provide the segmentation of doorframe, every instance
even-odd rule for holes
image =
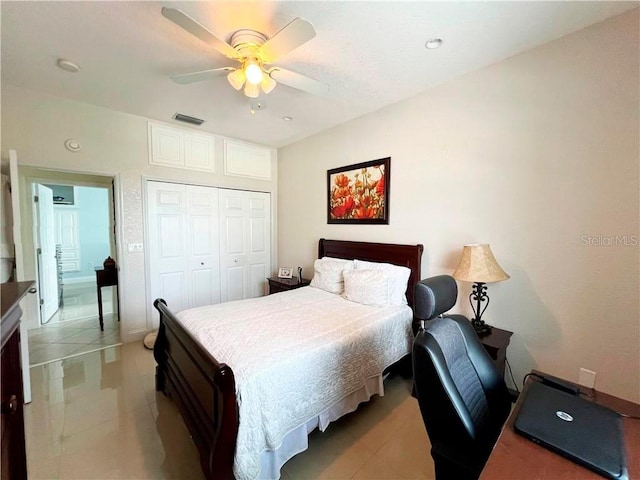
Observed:
[[[51,169],[28,165],[19,165],[19,178],[23,179],[23,184],[26,188],[20,189],[21,204],[29,208],[20,214],[24,217],[30,215],[33,223],[35,213],[33,208],[32,195],[32,185],[36,183],[55,185],[69,185],[102,188],[106,188],[108,192],[109,218],[109,236],[110,250],[115,254],[119,269],[118,288],[118,300],[121,306],[125,304],[126,293],[125,289],[119,288],[122,283],[122,278],[126,278],[126,265],[123,254],[123,202],[122,181],[119,173],[113,173],[98,171],[77,171],[61,169]],[[86,180],[66,180],[62,178],[65,174],[82,177],[99,176],[112,181],[113,189],[110,184]],[[120,330],[121,336],[125,326],[125,321],[122,315],[124,309],[120,309]],[[33,173],[21,171],[21,167],[37,171]],[[32,251],[28,248],[23,250],[35,255],[35,247]],[[38,327],[41,327],[40,314],[38,310]],[[37,258],[34,268],[37,275]],[[21,221],[23,229],[26,223]],[[56,174],[48,177],[47,173]],[[35,234],[32,230],[32,240]]]

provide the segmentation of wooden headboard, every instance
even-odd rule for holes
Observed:
[[[422,244],[412,245],[377,243],[319,239],[318,258],[329,257],[348,259],[356,259],[368,261],[389,263],[407,267],[411,270],[406,293],[408,304],[413,307],[413,285],[421,279],[421,260],[424,248]]]

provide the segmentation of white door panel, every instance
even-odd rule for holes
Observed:
[[[168,271],[160,274],[158,280],[157,298],[162,298],[166,300],[168,305],[176,312],[189,307],[186,301],[187,296],[185,286],[185,275],[184,271]]]
[[[148,253],[150,280],[150,304],[156,297],[164,298],[174,311],[187,308],[264,295],[267,276],[271,273],[270,256],[270,194],[154,182],[147,183]],[[155,324],[155,309],[149,308],[149,324]]]
[[[158,254],[159,258],[168,261],[176,258],[179,262],[184,256],[184,248],[183,241],[184,237],[183,216],[179,213],[172,213],[170,214],[161,214],[157,215],[156,235],[158,236],[159,247]]]
[[[257,254],[264,254],[266,251],[266,245],[269,240],[266,236],[268,233],[266,230],[265,219],[261,218],[251,218],[249,221],[250,228],[249,229],[250,235],[249,240],[250,238],[249,252]]]
[[[216,188],[206,187],[187,186],[188,203],[187,214],[189,220],[188,237],[188,270],[190,274],[190,281],[189,288],[191,293],[190,306],[194,307],[219,303],[220,299],[219,238],[218,211],[218,193]]]
[[[214,282],[215,275],[211,268],[205,268],[207,269],[195,270],[190,270],[191,277],[190,282],[192,287],[190,301],[190,307],[195,307],[219,303],[216,299],[214,292],[218,287]]]
[[[36,231],[38,254],[38,279],[40,299],[41,323],[47,323],[58,309],[57,276],[57,265],[55,253],[55,220],[52,189],[36,183],[35,188],[38,200],[36,204],[37,216],[37,226]]]
[[[220,299],[219,255],[218,194],[216,188],[199,187],[155,182],[148,182],[147,186],[149,247],[150,295],[151,304],[155,298],[164,298],[169,306],[174,311],[205,305],[219,303]],[[149,305],[149,322],[157,327],[155,310]]]
[[[240,300],[246,298],[245,293],[244,284],[245,270],[244,266],[233,266],[226,269],[224,276],[226,280],[226,295],[223,299],[223,301],[229,301]]]
[[[254,298],[262,296],[265,294],[264,288],[264,280],[268,277],[270,272],[266,268],[267,266],[263,263],[255,263],[250,266],[250,294],[251,298]]]
[[[150,291],[150,304],[157,298],[163,298],[174,311],[179,311],[187,307],[189,303],[186,284],[187,259],[183,241],[186,237],[185,224],[185,187],[181,185],[148,182],[148,236]],[[148,309],[148,326],[158,328],[158,319],[154,309],[149,304]]]
[[[220,224],[221,228],[220,267],[223,273],[221,280],[221,300],[225,301],[246,298],[251,298],[264,295],[266,279],[271,271],[270,262],[270,194],[266,193],[220,189]]]

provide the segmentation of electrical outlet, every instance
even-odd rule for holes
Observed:
[[[596,372],[583,368],[581,368],[579,374],[579,379],[578,383],[583,386],[591,389],[595,388]]]
[[[143,250],[143,244],[141,243],[129,243],[128,246],[128,252],[131,253],[138,252],[142,252]]]

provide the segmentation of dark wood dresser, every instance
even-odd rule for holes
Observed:
[[[0,458],[1,468],[0,477],[5,480],[27,479],[27,473],[23,408],[23,390],[20,336],[20,323],[22,312],[19,306],[19,302],[25,294],[34,291],[34,281],[1,283],[1,325],[0,329],[1,337],[0,378],[1,416],[1,447]]]

